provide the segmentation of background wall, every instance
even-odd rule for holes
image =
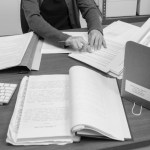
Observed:
[[[0,36],[7,35],[21,34],[22,32],[20,18],[20,1],[22,0],[0,0]]]

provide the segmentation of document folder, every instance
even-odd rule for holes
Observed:
[[[125,50],[124,69],[123,77],[122,82],[121,92],[121,96],[137,104],[146,108],[150,109],[150,48],[134,42],[130,41],[126,44]]]
[[[41,43],[38,36],[32,32],[31,32],[24,34],[20,35],[8,36],[0,37],[0,70],[2,70],[15,67],[21,67],[25,68],[29,70],[39,70],[40,63],[41,57],[41,46],[39,46],[39,43]]]

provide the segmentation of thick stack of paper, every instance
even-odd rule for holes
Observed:
[[[120,78],[122,77],[122,73],[124,64],[123,65],[124,59],[124,51],[125,45],[128,40],[130,40],[130,37],[139,30],[139,27],[135,26],[131,24],[120,21],[116,21],[118,22],[114,22],[105,28],[104,29],[104,37],[106,41],[107,47],[107,48],[102,47],[101,49],[92,53],[73,53],[69,55],[71,57],[87,64],[93,67],[111,75],[115,77]],[[85,37],[88,35],[82,35]]]
[[[58,144],[65,144],[75,142],[80,140],[80,135],[85,136],[89,135],[89,133],[91,137],[103,137],[115,140],[123,141],[127,139],[131,139],[131,136],[123,106],[121,98],[119,92],[117,84],[116,79],[112,78],[108,78],[98,73],[84,67],[78,66],[73,66],[69,71],[69,75],[60,74],[50,75],[32,76],[26,77],[22,80],[20,88],[18,95],[16,104],[12,118],[10,122],[6,141],[12,144],[17,145],[35,145]]]
[[[49,81],[54,82],[54,83],[59,82],[57,77],[53,77],[56,78],[52,81],[51,80],[53,79],[47,80],[50,77],[48,76],[43,77],[43,79],[39,77],[37,82],[35,83],[39,83],[38,85],[39,87],[35,90],[39,90],[33,93],[37,93],[38,99],[35,99],[35,97],[29,94],[29,95],[31,99],[26,98],[27,86],[29,78],[28,77],[24,77],[21,83],[13,115],[10,122],[6,141],[14,145],[38,145],[59,144],[64,144],[71,143],[74,141],[79,141],[80,138],[71,134],[70,130],[66,130],[67,127],[66,120],[63,108],[65,109],[67,107],[65,101],[67,100],[62,98],[62,102],[58,99],[57,101],[56,97],[59,97],[57,92],[62,92],[61,97],[66,88],[65,89],[66,85],[67,78],[62,78],[63,84],[59,83],[62,85],[52,94],[53,99],[49,99],[50,97],[45,97],[47,91],[47,96],[50,91],[49,90],[48,92],[49,88],[53,89],[52,85],[48,83],[51,82]],[[47,89],[46,87],[42,87],[46,84],[47,84]],[[22,124],[19,123],[23,120],[24,120]],[[34,80],[31,82],[31,86],[33,86],[32,83]],[[35,89],[36,88],[32,88],[33,92]],[[23,110],[26,111],[23,115]],[[24,105],[26,104],[26,108],[24,108],[25,106]],[[48,89],[48,85],[50,85],[50,86]],[[57,86],[58,85],[53,85],[53,86]],[[44,88],[44,92],[42,89]],[[34,98],[34,101],[30,101],[33,100]],[[43,91],[43,93],[40,92]],[[32,89],[27,89],[30,90]],[[26,101],[24,100],[27,99]],[[52,101],[54,100],[55,102]],[[51,104],[49,105],[46,104]]]
[[[89,65],[106,73],[107,73],[112,76],[121,79],[122,77],[124,65],[124,56],[125,46],[127,41],[134,41],[138,42],[142,40],[145,35],[149,30],[150,19],[146,21],[142,27],[138,27],[134,25],[120,21],[118,21],[114,22],[103,29],[105,41],[106,39],[107,48],[102,47],[101,49],[92,53],[84,52],[74,52],[70,49],[65,50],[61,48],[56,47],[48,43],[44,42],[42,49],[43,53],[72,53],[68,55],[70,56],[70,57],[80,61]],[[87,42],[88,40],[88,33],[86,32],[64,32],[72,36],[82,36]],[[148,34],[147,37],[144,38],[148,38]],[[144,39],[145,43],[147,40],[145,41]]]
[[[149,36],[150,32],[149,34],[150,30],[150,18],[140,27],[142,28],[138,28],[140,29],[134,34],[133,35],[130,39],[132,39],[130,40],[141,44],[142,44],[146,46],[148,46],[148,44],[150,40],[148,39],[150,39]]]

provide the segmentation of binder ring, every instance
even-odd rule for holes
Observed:
[[[134,113],[135,104],[134,102],[132,109],[132,114],[136,116],[140,116],[142,112],[142,105],[140,108],[140,112],[138,113]]]

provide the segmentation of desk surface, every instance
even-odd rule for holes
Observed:
[[[84,138],[81,139],[81,142],[77,143],[70,144],[62,146],[55,145],[43,146],[14,146],[10,145],[5,142],[6,139],[8,126],[12,115],[16,100],[16,97],[18,89],[17,90],[13,96],[13,97],[9,104],[4,106],[0,106],[0,150],[51,150],[61,150],[84,150],[117,149],[130,149],[137,148],[142,146],[146,146],[150,145],[150,111],[146,109],[143,109],[142,112],[141,116],[134,116],[131,111],[133,106],[131,102],[124,100],[123,101],[129,124],[133,138],[133,139],[129,141],[121,142],[109,140],[96,139]],[[52,54],[50,55],[43,55],[40,70],[38,71],[32,71],[29,73],[23,74],[19,74],[16,72],[10,73],[8,74],[4,72],[0,72],[0,77],[1,81],[17,83],[20,83],[21,80],[24,75],[35,74],[68,74],[69,69],[71,66],[78,65],[86,66],[90,68],[90,67],[79,62],[73,59],[68,57],[67,54]],[[137,110],[139,110],[139,107],[137,106]],[[98,70],[93,69],[96,71]]]
[[[19,86],[18,87],[11,100],[9,104],[4,106],[0,106],[0,150],[55,150],[87,150],[116,149],[123,150],[123,149],[127,150],[128,149],[135,149],[141,150],[141,147],[150,146],[150,111],[146,109],[143,108],[141,116],[134,116],[131,111],[133,106],[133,103],[123,99],[123,103],[125,108],[126,113],[129,124],[133,138],[132,140],[123,142],[119,142],[110,140],[95,139],[87,138],[82,138],[81,141],[82,142],[70,144],[62,146],[55,145],[43,146],[13,146],[5,142],[7,135],[8,126],[13,112],[16,100],[18,90]],[[18,71],[18,69],[11,69],[11,72],[10,70],[0,71],[0,81],[3,82],[8,82],[17,83],[19,84],[24,75],[43,74],[68,74],[69,70],[71,66],[80,65],[88,67],[100,73],[103,73],[99,71],[88,66],[73,59],[68,57],[67,54],[52,54],[50,55],[43,55],[42,58],[41,66],[39,71],[32,71],[27,73],[21,74],[20,73],[20,67]],[[134,25],[140,26],[144,23],[137,23]],[[150,149],[150,147],[148,148],[142,148],[142,150],[146,150]],[[136,108],[138,112],[140,108],[140,107],[137,106]],[[119,87],[121,83],[122,82],[119,82]]]

